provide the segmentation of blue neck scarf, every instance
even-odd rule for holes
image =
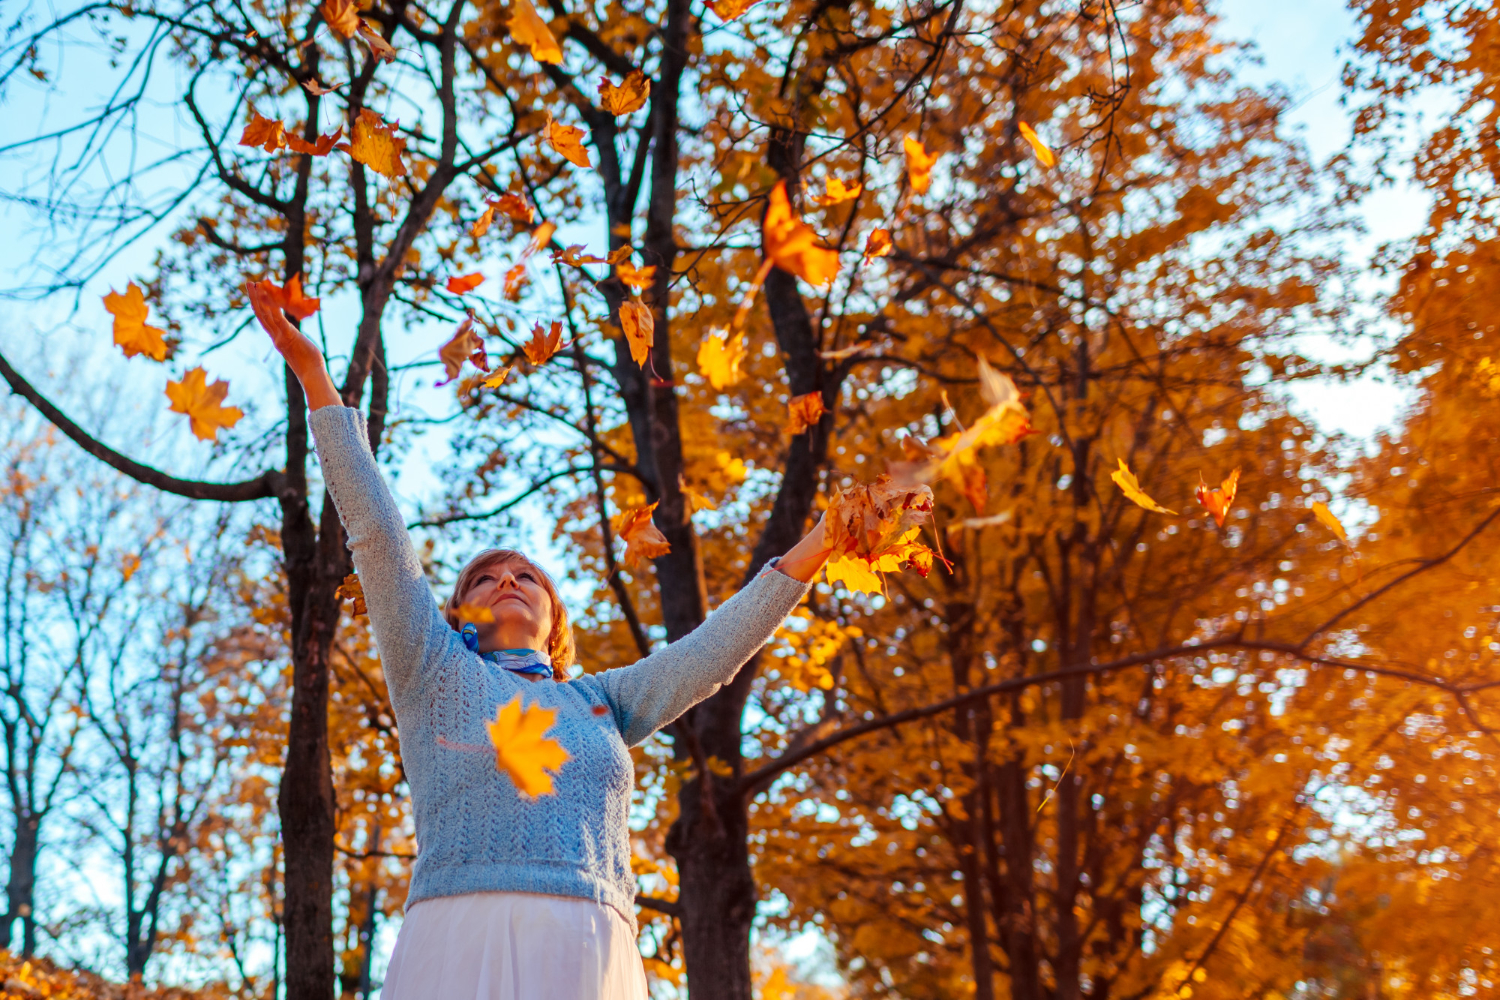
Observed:
[[[548,653],[531,649],[515,649],[499,650],[481,653],[478,648],[479,643],[476,624],[472,623],[464,623],[460,633],[465,646],[485,661],[515,673],[530,675],[539,675],[551,678],[554,673]]]

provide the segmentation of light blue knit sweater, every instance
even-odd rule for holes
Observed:
[[[807,586],[777,571],[763,574],[710,615],[695,632],[630,666],[565,681],[529,681],[480,660],[443,619],[397,507],[370,453],[363,418],[354,408],[326,407],[313,412],[311,422],[325,478],[348,535],[399,727],[401,753],[412,794],[418,849],[406,902],[481,891],[519,891],[588,899],[611,906],[635,926],[634,884],[627,818],[635,774],[628,748],[638,744],[723,686],[768,639],[805,594]],[[485,725],[519,691],[525,704],[557,709],[557,722],[547,735],[559,741],[572,757],[555,775],[555,795],[526,800],[497,766]]]

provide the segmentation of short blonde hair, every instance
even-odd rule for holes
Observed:
[[[550,657],[555,674],[561,676],[573,663],[577,653],[567,613],[554,582],[549,574],[524,554],[516,550],[496,548],[482,551],[465,565],[456,579],[453,592],[443,608],[444,618],[455,631],[461,629],[456,611],[462,603],[463,596],[481,571],[501,563],[520,562],[535,573],[551,601],[551,626],[546,651]]]

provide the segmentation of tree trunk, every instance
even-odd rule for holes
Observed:
[[[15,826],[14,842],[10,855],[10,871],[7,887],[7,908],[3,922],[0,926],[0,949],[7,950],[11,948],[13,923],[19,919],[22,923],[22,955],[28,956],[34,953],[36,945],[36,925],[34,913],[35,876],[40,840],[40,817],[27,811],[18,816]]]

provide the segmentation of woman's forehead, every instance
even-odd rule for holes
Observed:
[[[471,572],[476,574],[489,570],[495,570],[506,568],[513,570],[524,569],[535,569],[534,564],[524,556],[513,553],[506,553],[493,556],[476,565]]]

